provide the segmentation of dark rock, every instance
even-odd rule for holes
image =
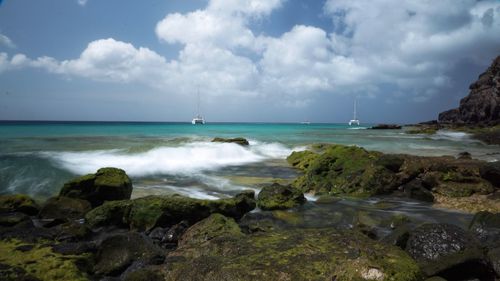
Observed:
[[[233,198],[214,200],[200,200],[176,195],[172,196],[149,196],[127,201],[118,201],[108,202],[103,205],[92,210],[86,216],[87,223],[93,228],[112,225],[120,227],[127,226],[132,229],[143,230],[149,231],[155,227],[163,227],[172,226],[179,223],[184,220],[191,224],[207,217],[213,213],[220,213],[224,215],[238,219],[248,212],[254,209],[256,205],[254,197],[254,191],[248,191],[237,195]]]
[[[244,138],[221,138],[217,137],[213,139],[212,142],[232,143],[238,144],[244,146],[248,146],[249,144],[248,140],[247,140]]]
[[[9,265],[2,263],[0,263],[0,280],[5,281],[39,281],[41,280],[33,276],[26,272],[23,268]]]
[[[480,262],[483,257],[483,253],[478,241],[475,237],[456,226],[448,224],[425,224],[411,231],[406,247],[406,251],[416,260],[425,274],[429,276],[435,275],[441,272],[462,264],[473,264],[480,267]]]
[[[10,227],[0,227],[0,240],[4,240],[15,239],[23,241],[30,243],[33,243],[39,240],[53,240],[57,235],[57,231],[54,229],[49,229],[41,227],[39,228],[34,226],[33,222],[31,220],[27,220]]]
[[[454,123],[493,125],[500,123],[500,56],[498,56],[487,70],[479,76],[478,80],[471,85],[469,95],[463,98],[460,102],[459,108],[446,111],[439,114],[439,122],[446,123]]]
[[[124,279],[124,281],[163,281],[165,280],[163,276],[158,269],[154,268],[142,268],[127,274]]]
[[[233,238],[243,235],[240,228],[236,222],[232,219],[219,214],[212,214],[211,216],[205,219],[200,221],[189,228],[184,234],[179,242],[179,247],[193,246],[202,244],[215,238],[215,237],[226,236]]]
[[[398,227],[388,235],[381,239],[381,242],[386,243],[390,245],[396,246],[402,249],[405,249],[409,238],[410,233],[410,229],[407,226],[403,225]]]
[[[487,256],[488,260],[492,267],[497,277],[500,277],[500,247],[498,247],[488,251]]]
[[[480,170],[480,174],[482,178],[488,181],[494,186],[498,188],[500,188],[500,161],[495,161],[497,162],[488,162],[481,166]]]
[[[380,124],[376,125],[370,128],[373,129],[401,129],[402,127],[401,125],[395,124]]]
[[[89,202],[84,200],[60,196],[58,197],[54,197],[47,200],[40,210],[39,217],[43,219],[50,219],[63,221],[68,220],[75,220],[84,218],[85,214],[92,208]]]
[[[92,231],[85,224],[77,222],[72,221],[61,224],[56,227],[57,233],[55,240],[61,242],[61,241],[72,242],[84,240],[90,237]]]
[[[417,178],[405,184],[403,187],[404,194],[409,198],[415,199],[417,200],[429,202],[433,202],[434,201],[434,197],[432,193],[427,189],[425,188],[423,183],[422,180],[421,180]]]
[[[24,221],[30,220],[29,216],[23,213],[17,212],[13,212],[15,213],[0,213],[0,226],[13,226],[20,223]]]
[[[101,168],[94,174],[89,174],[72,180],[64,184],[64,185],[60,192],[60,196],[63,196],[85,200],[89,201],[93,207],[99,206],[100,205],[107,201],[130,199],[133,187],[130,179],[123,170],[115,168]]]
[[[469,230],[474,233],[484,246],[491,248],[500,247],[500,213],[493,213],[482,211],[475,214],[469,226]]]
[[[39,208],[35,201],[29,197],[25,195],[19,194],[12,195],[0,195],[0,213],[11,212],[20,212],[31,216],[38,214]]]
[[[447,280],[443,278],[438,276],[433,276],[435,277],[432,277],[424,280],[427,281],[447,281]]]
[[[67,242],[69,243],[64,243],[56,244],[52,246],[52,251],[63,255],[80,255],[85,253],[94,252],[96,251],[96,247],[92,243],[86,242]]]
[[[376,162],[377,165],[380,165],[391,171],[395,173],[399,172],[399,171],[405,160],[404,156],[400,155],[390,154],[385,154],[381,156],[380,156]]]
[[[260,209],[264,210],[268,210],[287,209],[302,205],[306,202],[306,199],[301,191],[291,186],[286,186],[275,183],[271,185],[264,186],[258,195],[257,205]]]
[[[178,241],[184,233],[189,226],[189,223],[186,221],[181,221],[181,222],[169,228],[156,227],[152,230],[148,236],[156,243],[165,248],[174,248],[177,244]]]
[[[158,264],[162,263],[165,257],[162,250],[157,246],[146,236],[142,234],[133,232],[129,232],[129,233],[110,236],[101,243],[96,258],[95,272],[99,275],[118,275],[122,272],[135,261],[141,261],[145,264]]]
[[[460,159],[472,159],[472,157],[470,153],[466,151],[462,152],[459,153],[457,158]]]
[[[249,235],[229,233],[224,230],[207,240],[202,239],[199,244],[185,244],[169,254],[161,271],[166,273],[165,280],[259,280],[263,281],[278,280],[384,280],[413,281],[420,280],[419,268],[411,258],[403,251],[395,247],[389,246],[370,239],[361,234],[354,231],[340,231],[331,228],[327,229],[291,229],[283,231],[260,232]],[[198,229],[198,233],[213,233],[207,230]],[[214,226],[208,224],[208,229]]]

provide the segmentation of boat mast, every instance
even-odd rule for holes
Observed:
[[[197,88],[197,117],[201,116],[200,115],[200,98],[199,89],[199,85]]]
[[[357,114],[356,110],[357,104],[357,98],[355,98],[354,105],[354,116],[353,120],[357,120]]]

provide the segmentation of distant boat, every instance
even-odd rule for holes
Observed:
[[[197,104],[197,116],[192,119],[192,123],[193,125],[200,124],[205,124],[205,121],[202,115],[200,115],[200,100],[199,89],[197,92],[198,101]]]
[[[355,99],[354,102],[354,108],[353,119],[348,122],[349,126],[353,126],[354,125],[358,126],[360,125],[360,121],[357,118],[357,99]]]

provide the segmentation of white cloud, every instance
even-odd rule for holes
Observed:
[[[88,0],[77,0],[77,3],[81,6],[85,6],[87,4]]]
[[[14,48],[16,47],[12,40],[8,37],[6,35],[0,34],[0,48],[2,45],[9,48]]]

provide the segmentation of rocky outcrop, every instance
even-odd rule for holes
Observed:
[[[59,194],[61,196],[76,198],[89,201],[93,208],[100,205],[107,201],[130,199],[131,194],[133,189],[131,180],[123,170],[115,168],[101,168],[94,174],[89,174],[75,179],[65,183]]]
[[[295,207],[300,205],[306,202],[306,199],[301,191],[289,185],[287,186],[282,185],[276,183],[263,187],[258,196],[257,205],[260,209],[265,210],[270,210],[287,209]]]
[[[39,207],[34,200],[29,197],[25,195],[19,194],[15,194],[11,195],[0,195],[0,213],[17,212],[23,213],[27,215],[36,215],[39,211]]]
[[[401,125],[395,124],[377,124],[379,125],[372,126],[371,129],[401,129],[402,127]]]
[[[233,143],[238,144],[244,146],[248,146],[249,144],[248,140],[244,138],[239,137],[237,138],[223,138],[217,137],[213,139],[212,142],[229,143]]]
[[[498,56],[487,70],[479,76],[478,80],[470,85],[470,94],[461,100],[459,108],[446,111],[439,114],[439,122],[444,123],[469,124],[476,125],[493,125],[500,124],[500,56]]]

